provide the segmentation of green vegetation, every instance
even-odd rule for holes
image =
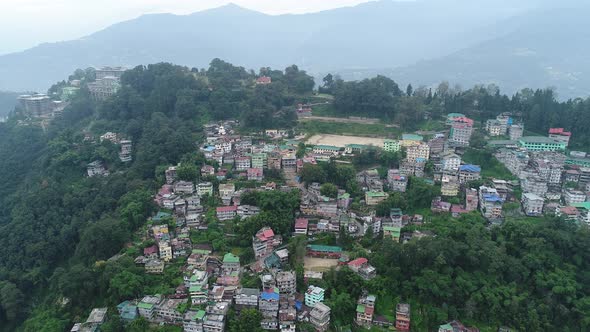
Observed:
[[[319,133],[328,134],[349,135],[368,136],[378,136],[385,137],[394,136],[399,133],[399,129],[387,127],[385,124],[371,124],[349,123],[326,122],[322,121],[301,121],[298,126],[299,130],[309,134],[315,134]]]
[[[462,158],[463,162],[482,166],[481,176],[484,178],[493,178],[510,180],[514,180],[516,179],[505,166],[496,159],[490,151],[486,150],[467,149]]]

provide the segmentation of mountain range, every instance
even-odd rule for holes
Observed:
[[[152,14],[116,24],[78,40],[43,44],[22,52],[0,56],[0,90],[25,91],[44,91],[54,82],[65,78],[77,68],[108,65],[132,66],[164,61],[200,68],[207,67],[211,59],[220,58],[256,70],[264,65],[279,69],[294,64],[320,78],[328,72],[339,74],[346,79],[361,79],[378,73],[387,75],[404,84],[433,85],[443,80],[466,87],[476,84],[496,84],[506,92],[513,92],[524,87],[555,87],[562,98],[590,95],[590,81],[587,74],[590,69],[590,59],[586,56],[590,37],[590,25],[585,18],[589,12],[590,7],[573,1],[533,1],[483,0],[479,1],[457,0],[432,0],[400,1],[382,0],[354,6],[307,14],[273,16],[230,5],[188,15]]]

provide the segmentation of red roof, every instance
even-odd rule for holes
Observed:
[[[455,204],[454,203],[451,207],[451,212],[454,213],[464,213],[468,212],[468,211],[464,209],[461,205]]]
[[[250,168],[247,170],[247,174],[250,175],[254,175],[259,176],[263,175],[263,169],[261,168]]]
[[[258,83],[267,84],[272,82],[271,78],[266,76],[262,76],[262,77],[257,78],[256,82]]]
[[[308,219],[304,218],[297,218],[295,224],[295,229],[300,229],[307,228],[308,226]]]
[[[365,314],[368,315],[373,315],[374,311],[374,308],[372,307],[365,307]]]
[[[263,235],[267,238],[271,238],[274,237],[274,233],[272,229],[268,228],[270,229],[267,229],[263,231]]]
[[[158,253],[158,247],[156,245],[152,245],[152,246],[145,248],[144,247],[143,253],[144,251],[144,255],[149,255]]]
[[[368,263],[368,260],[365,258],[361,258],[363,257],[359,258],[358,258],[349,262],[348,263],[349,266],[355,266],[359,267],[363,265]]]
[[[465,117],[455,117],[457,118],[453,118],[453,122],[457,123],[461,123],[470,124],[468,125],[473,126],[474,121],[472,119]]]
[[[560,209],[561,213],[569,215],[577,215],[578,213],[578,209],[572,206],[566,206],[561,208]]]
[[[556,134],[566,136],[571,136],[571,132],[568,132],[563,129],[565,128],[550,128],[549,130],[549,134]]]
[[[225,206],[221,207],[217,207],[216,210],[217,213],[224,212],[228,212],[237,211],[237,206]]]

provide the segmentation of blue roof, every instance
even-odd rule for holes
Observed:
[[[424,158],[419,157],[415,158],[416,162],[424,162],[427,160]]]
[[[460,167],[460,171],[475,172],[481,172],[481,167],[480,167],[476,165],[468,164],[466,165],[461,165]]]
[[[267,289],[263,291],[260,296],[262,300],[271,301],[278,301],[279,299],[279,292],[274,289]]]
[[[503,202],[502,198],[495,194],[484,194],[483,196],[486,201],[497,202]]]
[[[206,146],[204,149],[207,151],[211,152],[215,150],[215,147],[213,146]]]

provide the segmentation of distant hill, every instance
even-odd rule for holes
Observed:
[[[561,96],[586,95],[590,85],[584,74],[590,67],[586,57],[588,25],[586,8],[562,9],[558,17],[551,16],[555,11],[543,14],[544,9],[559,6],[579,7],[576,1],[523,0],[518,2],[506,0],[434,0],[398,1],[382,0],[351,7],[309,14],[272,16],[231,5],[187,15],[155,14],[116,24],[81,39],[40,45],[23,52],[0,56],[0,89],[16,91],[45,90],[54,82],[65,78],[77,68],[107,65],[133,66],[164,61],[200,68],[206,67],[214,57],[257,70],[263,65],[281,69],[295,63],[320,79],[327,72],[340,73],[345,77],[357,78],[386,73],[401,83],[428,84],[448,80],[466,87],[475,83],[497,83],[508,93],[525,86],[540,87],[557,86]]]
[[[507,0],[481,1],[456,0],[401,2],[384,0],[347,8],[336,9],[312,14],[271,16],[231,5],[183,16],[164,14],[145,15],[136,19],[116,24],[79,40],[43,44],[23,52],[0,56],[0,90],[44,90],[51,84],[66,77],[77,68],[106,65],[125,65],[129,66],[165,61],[196,67],[206,67],[212,58],[219,58],[254,69],[269,65],[280,69],[295,63],[312,72],[333,71],[348,68],[390,68],[412,64],[417,60],[443,56],[479,42],[484,38],[478,29],[502,18],[521,12],[522,8],[494,5]]]
[[[496,84],[504,91],[512,93],[526,87],[535,88],[556,87],[560,98],[590,97],[590,48],[590,25],[585,18],[590,11],[555,10],[548,12],[538,12],[525,15],[503,22],[503,25],[512,25],[516,28],[506,35],[489,40],[437,59],[419,62],[413,65],[390,71],[389,75],[400,81],[432,85],[444,80],[460,83],[464,87],[469,87],[475,84]]]

